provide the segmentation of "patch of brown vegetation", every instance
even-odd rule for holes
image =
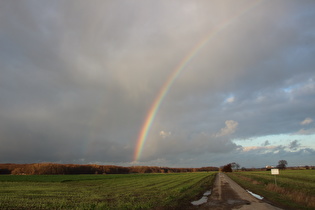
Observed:
[[[242,176],[237,175],[239,179],[241,179],[245,181],[250,182],[255,185],[261,185],[262,183],[262,182],[252,179],[248,177]]]
[[[254,180],[251,182],[255,185],[258,185],[263,184],[261,182]]]
[[[274,184],[269,183],[266,187],[266,189],[282,194],[286,196],[295,202],[299,203],[311,208],[315,208],[315,196],[309,195],[303,192],[298,191],[294,190],[290,190],[282,187],[277,186]]]
[[[76,164],[68,164],[46,163],[22,164],[0,164],[0,174],[28,175],[32,175],[65,174],[117,174],[140,173],[169,173],[192,172],[219,171],[219,167],[213,167],[191,168],[174,168],[151,166],[137,166],[127,167],[111,165],[102,165],[90,164],[86,165]]]

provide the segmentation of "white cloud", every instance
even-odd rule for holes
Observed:
[[[233,103],[235,101],[235,97],[234,96],[230,96],[232,97],[229,97],[225,100],[227,104],[228,103]]]
[[[256,150],[256,151],[260,150],[258,151],[271,150],[277,148],[277,146],[249,146],[247,147],[243,147],[243,151],[246,152]]]
[[[163,131],[160,131],[159,135],[164,139],[172,134],[170,133],[172,132],[166,132],[162,130]]]
[[[315,128],[312,128],[308,129],[301,129],[296,133],[294,134],[299,135],[308,135],[315,134]]]
[[[306,125],[311,123],[314,121],[312,119],[308,117],[309,118],[305,118],[302,122],[299,123],[302,125]]]
[[[237,128],[238,124],[238,122],[232,120],[229,120],[225,121],[225,125],[227,125],[219,131],[221,132],[219,132],[214,136],[217,137],[226,136],[231,134],[235,132]]]

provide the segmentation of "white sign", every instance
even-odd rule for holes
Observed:
[[[278,175],[279,173],[279,169],[271,169],[271,174],[274,175]]]

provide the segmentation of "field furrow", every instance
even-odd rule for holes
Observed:
[[[149,209],[158,207],[165,208],[176,208],[182,205],[189,205],[191,201],[197,197],[207,189],[209,189],[215,176],[215,172],[209,173],[200,173],[149,174],[136,174],[114,175],[67,175],[45,176],[24,176],[4,175],[0,176],[0,209],[103,209]]]

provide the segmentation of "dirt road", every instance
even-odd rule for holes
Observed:
[[[213,189],[211,194],[208,198],[207,202],[201,205],[193,207],[196,209],[200,209],[204,210],[206,209],[217,210],[240,209],[248,210],[252,209],[259,210],[278,210],[280,209],[254,197],[223,173],[219,173],[216,178]]]

